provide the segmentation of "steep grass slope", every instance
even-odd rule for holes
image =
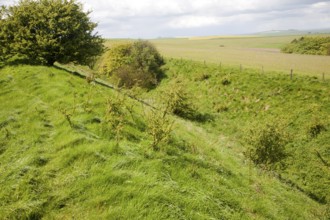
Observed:
[[[269,124],[279,123],[284,125],[283,132],[288,134],[289,143],[286,147],[288,157],[284,160],[285,169],[276,171],[284,181],[303,191],[311,197],[322,203],[330,203],[330,190],[329,186],[330,172],[329,168],[330,156],[330,89],[329,80],[324,81],[317,78],[294,75],[292,79],[287,75],[280,72],[261,72],[255,69],[241,69],[226,66],[210,65],[206,66],[202,63],[172,59],[167,63],[168,77],[153,93],[147,94],[157,96],[168,89],[174,81],[180,81],[189,95],[190,102],[197,106],[200,112],[209,116],[212,120],[201,125],[210,133],[224,134],[237,142],[243,143],[241,147],[234,147],[239,152],[247,152],[249,130],[254,130],[259,132],[261,128]]]
[[[64,71],[53,68],[33,66],[4,67],[0,72],[0,219],[326,219],[325,207],[311,199],[303,193],[282,183],[275,178],[251,166],[236,149],[242,146],[238,142],[234,142],[217,132],[208,132],[194,123],[173,117],[175,126],[168,143],[160,144],[161,151],[155,151],[151,148],[152,138],[147,132],[147,114],[150,109],[111,90],[91,84]],[[121,100],[120,108],[123,113],[122,126],[115,134],[108,122],[109,102],[117,99]]]

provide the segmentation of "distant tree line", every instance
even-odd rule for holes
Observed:
[[[89,17],[90,12],[84,12],[82,5],[75,0],[20,0],[16,5],[10,6],[1,6],[0,11],[0,62],[4,63],[17,62],[22,62],[32,64],[52,65],[56,60],[63,63],[76,62],[80,64],[91,64],[95,59],[103,50],[103,40],[94,30],[97,24],[92,22]]]
[[[317,37],[302,37],[298,39],[294,39],[290,44],[288,44],[282,48],[282,52],[287,53],[305,54],[316,55],[330,55],[330,36],[322,37],[323,36],[319,36]]]

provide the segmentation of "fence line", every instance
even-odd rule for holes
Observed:
[[[139,102],[144,105],[149,107],[153,109],[155,109],[157,108],[148,103],[143,100],[136,98],[136,97],[126,93],[122,93],[121,90],[116,87],[112,84],[106,81],[99,78],[93,78],[93,80],[91,81],[95,82],[95,83],[103,86],[114,90],[121,93],[126,96]],[[54,62],[54,67],[65,71],[70,73],[81,78],[87,79],[93,74],[80,70],[76,69],[78,68],[73,68],[66,65],[61,64],[56,62],[55,64]]]
[[[317,74],[310,73],[310,76],[308,73],[294,74],[294,69],[292,68],[293,69],[289,69],[289,76],[292,81],[294,79],[294,75],[299,76],[299,75],[304,76],[316,77],[324,81],[328,80],[329,78],[329,74],[326,74],[325,72]],[[187,61],[195,62],[203,64],[206,68],[209,65],[217,65],[217,64],[213,62],[207,63],[207,61],[205,60],[193,60],[190,58],[182,58],[182,56],[179,60],[182,62]],[[235,66],[235,64],[223,65],[223,63],[221,60],[218,64],[218,68],[221,70],[222,70],[224,66],[233,67]],[[245,68],[244,68],[243,64],[239,64],[238,71],[240,72],[244,72]],[[260,73],[263,74],[265,74],[266,73],[264,65],[261,65]],[[285,73],[286,70],[280,70],[272,69],[269,71]],[[249,66],[249,67],[245,69],[254,69],[256,70],[258,68]],[[171,59],[178,60],[178,58],[168,57],[165,58],[167,59]],[[291,72],[292,70],[292,74]]]

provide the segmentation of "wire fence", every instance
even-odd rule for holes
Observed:
[[[283,70],[270,70],[268,71],[275,72],[280,72],[284,74],[288,74],[290,80],[293,80],[295,77],[300,76],[308,76],[313,77],[319,79],[323,81],[330,79],[330,76],[324,72],[320,73],[315,73],[311,75],[308,75],[299,73],[295,73],[294,68],[290,68],[292,69],[287,70],[287,72]],[[251,69],[259,71],[258,70],[259,68],[255,67],[244,67],[243,64],[236,65],[232,64],[231,64],[227,66],[230,67],[236,67],[236,69],[238,65],[238,70],[239,72],[243,72],[246,69]],[[260,67],[260,74],[266,74],[265,68],[262,64]],[[223,62],[220,61],[218,65],[219,69],[222,69],[224,66]],[[206,60],[202,61],[202,62],[206,68],[208,65],[208,64]],[[197,61],[190,59],[191,62],[199,62],[201,61]],[[216,65],[216,63],[210,62],[210,65]],[[180,60],[182,61],[186,59],[181,58]]]

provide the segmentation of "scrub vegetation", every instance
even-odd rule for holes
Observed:
[[[291,40],[293,41],[289,44],[283,47],[282,50],[285,53],[295,53],[300,54],[321,55],[325,55],[330,56],[330,37],[328,36],[326,37],[302,37],[297,40],[297,39]]]

